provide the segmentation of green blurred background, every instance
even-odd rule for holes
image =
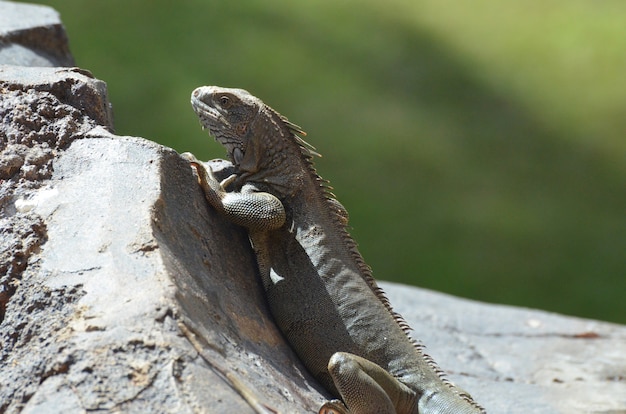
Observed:
[[[266,0],[215,1],[43,0],[61,13],[77,63],[108,83],[118,134],[141,136],[206,159],[224,156],[224,150],[201,130],[188,102],[191,89],[206,84],[246,88],[308,131],[308,140],[325,156],[316,163],[322,176],[331,181],[336,193],[351,215],[352,232],[377,278],[413,284],[483,301],[534,307],[570,314],[626,323],[626,13],[626,1],[536,0],[509,2],[497,0],[328,0],[312,1]]]

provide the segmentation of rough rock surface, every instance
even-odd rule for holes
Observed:
[[[24,73],[17,74],[0,67],[3,164],[8,159],[2,173],[0,230],[2,234],[2,322],[0,330],[0,412],[58,412],[59,406],[71,411],[102,410],[133,412],[252,412],[251,406],[230,385],[259,396],[257,400],[288,413],[291,406],[314,408],[323,400],[314,383],[300,366],[269,318],[255,278],[254,263],[244,232],[210,215],[187,162],[171,150],[143,139],[115,136],[76,108],[92,102],[91,93],[68,94],[73,98],[64,103],[48,91],[77,82],[80,88],[103,91],[101,82],[65,69],[42,70],[35,78],[46,86],[24,81]]]
[[[208,209],[188,164],[172,150],[140,138],[114,136],[105,84],[81,70],[64,68],[31,68],[0,65],[0,413],[119,412],[189,413],[262,412],[268,407],[280,413],[314,412],[326,396],[301,365],[272,323],[256,278],[254,262],[245,234]],[[411,287],[382,283],[397,311],[401,312],[451,379],[470,391],[489,413],[626,413],[626,327],[531,310],[483,304]],[[7,32],[4,12],[7,6],[30,13],[30,6],[0,1],[0,37]],[[52,42],[44,52],[51,56],[63,55],[68,46]],[[227,172],[229,163],[213,160],[213,168]]]
[[[53,9],[46,6],[0,1],[0,62],[7,64],[23,66],[74,66],[74,61],[69,49],[66,33],[61,23],[58,13]]]
[[[427,344],[429,353],[450,373],[450,378],[466,387],[478,401],[486,407],[488,413],[626,413],[626,327],[604,322],[560,315],[543,311],[482,303],[443,294],[396,284],[382,283],[396,309],[404,316],[415,330],[415,336],[420,338]]]

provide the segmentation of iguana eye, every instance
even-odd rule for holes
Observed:
[[[228,96],[222,95],[224,96],[220,96],[219,99],[220,105],[223,107],[227,107],[230,103],[230,99]]]

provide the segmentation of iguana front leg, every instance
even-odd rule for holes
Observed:
[[[345,402],[345,407],[341,402],[334,400],[326,403],[319,409],[319,414],[372,414],[376,413],[383,414],[408,414],[416,412],[416,394],[380,366],[368,360],[353,354],[342,352],[336,352],[331,358],[328,365],[328,370],[337,389]]]
[[[185,153],[181,155],[187,159],[196,171],[199,183],[209,204],[234,223],[242,226],[254,232],[261,232],[278,228],[284,224],[286,215],[284,207],[280,200],[271,194],[257,191],[251,186],[244,186],[241,192],[227,191],[226,187],[238,177],[234,174],[220,182],[215,177],[210,167],[208,168],[191,153]]]

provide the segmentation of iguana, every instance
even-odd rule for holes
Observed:
[[[203,126],[226,148],[228,156],[235,166],[235,174],[219,182],[208,168],[191,154],[185,154],[199,177],[199,182],[210,205],[233,222],[246,228],[254,251],[270,310],[276,323],[306,367],[321,384],[340,400],[327,401],[319,410],[319,414],[412,413],[482,413],[486,412],[466,392],[445,380],[436,364],[407,333],[409,327],[399,314],[395,313],[383,292],[378,286],[347,230],[348,214],[330,191],[328,183],[317,174],[312,161],[316,150],[300,137],[306,135],[301,129],[245,90],[205,86],[192,91],[191,103]]]

